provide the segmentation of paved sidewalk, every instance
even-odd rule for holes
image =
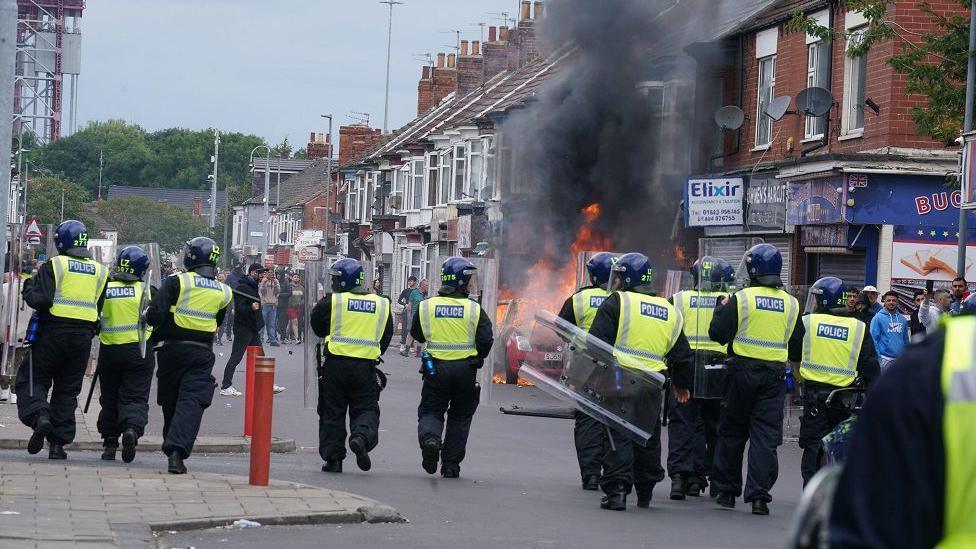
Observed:
[[[169,475],[163,472],[127,467],[91,467],[56,464],[43,460],[26,460],[0,462],[0,547],[36,548],[83,547],[93,549],[116,547],[154,547],[155,543],[153,532],[205,528],[228,525],[241,517],[267,525],[404,522],[396,510],[370,499],[348,493],[293,483],[272,481],[268,487],[251,487],[245,477],[199,473]]]
[[[87,414],[82,414],[82,408],[90,386],[90,378],[86,376],[79,399],[79,407],[76,411],[76,438],[73,444],[66,447],[67,450],[102,450],[102,440],[97,430],[96,423],[100,409],[97,390]],[[25,449],[33,431],[21,423],[17,416],[16,405],[0,401],[0,450]],[[194,447],[194,453],[249,453],[250,442],[248,438],[242,436],[222,435],[201,435],[197,440]],[[162,440],[160,436],[146,435],[139,440],[139,451],[161,451]],[[277,453],[285,453],[297,451],[294,439],[273,438],[271,451]]]

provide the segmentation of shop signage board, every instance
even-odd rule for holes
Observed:
[[[785,230],[787,209],[786,194],[786,182],[772,177],[766,178],[753,178],[749,180],[746,197],[746,224],[745,229],[749,232],[781,232]]]
[[[836,225],[816,225],[802,226],[800,232],[801,246],[807,247],[812,246],[847,247],[848,243],[848,225],[842,224]]]
[[[786,224],[791,225],[819,225],[844,223],[847,196],[846,189],[842,176],[834,176],[788,183],[787,198],[788,205]]]
[[[744,202],[745,190],[743,178],[690,178],[686,181],[685,196],[685,226],[693,227],[742,225],[744,218]]]

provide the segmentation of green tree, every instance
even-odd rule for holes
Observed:
[[[969,22],[968,14],[954,13],[947,14],[936,11],[928,1],[918,2],[918,9],[937,24],[938,32],[917,34],[888,19],[894,0],[842,0],[846,9],[861,12],[869,22],[866,31],[855,40],[848,41],[848,53],[854,55],[866,52],[881,41],[895,40],[896,50],[887,63],[906,77],[905,92],[926,96],[926,104],[912,108],[912,116],[920,135],[928,135],[947,144],[951,143],[958,137],[963,125],[965,105],[965,84],[967,71]],[[788,31],[808,33],[826,40],[847,40],[850,36],[821,25],[798,10],[787,25]],[[955,0],[968,11],[972,0]]]
[[[307,160],[307,151],[304,147],[295,151],[292,156],[292,159],[301,160]]]
[[[40,176],[31,178],[27,186],[27,216],[37,216],[41,224],[49,224],[56,225],[65,219],[77,219],[93,230],[93,218],[89,207],[90,199],[86,190],[78,184],[56,176]],[[64,208],[62,218],[62,195],[64,200],[63,204]]]
[[[291,157],[293,151],[293,147],[289,142],[287,135],[280,143],[276,145],[271,148],[271,156],[278,158],[283,158],[287,159]]]
[[[99,206],[99,214],[108,222],[119,230],[119,242],[155,242],[159,244],[162,251],[176,253],[182,250],[184,243],[193,237],[208,234],[209,229],[204,220],[193,217],[190,212],[179,206],[163,203],[136,196],[129,196],[120,198],[107,200]]]

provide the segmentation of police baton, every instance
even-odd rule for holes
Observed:
[[[93,375],[90,388],[87,396],[85,405],[83,409],[83,413],[87,414],[92,400],[94,390],[98,380],[99,376],[99,371],[97,367]]]

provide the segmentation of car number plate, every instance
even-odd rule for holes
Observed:
[[[544,356],[544,360],[547,361],[562,361],[563,357],[562,353],[545,353]]]

